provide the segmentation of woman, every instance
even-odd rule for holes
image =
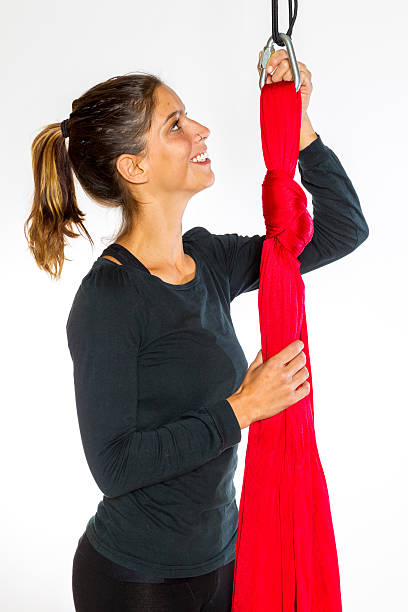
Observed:
[[[73,172],[88,195],[105,206],[121,206],[123,222],[115,239],[98,257],[78,287],[67,322],[67,338],[72,360],[78,418],[86,460],[103,497],[80,539],[73,560],[72,587],[76,611],[229,611],[231,606],[238,512],[233,481],[242,429],[256,421],[277,414],[310,393],[301,341],[295,341],[262,364],[261,350],[249,368],[232,323],[229,303],[241,293],[258,289],[263,236],[216,235],[199,226],[182,234],[182,216],[191,197],[215,182],[211,164],[197,157],[207,152],[208,128],[188,117],[179,96],[156,77],[145,73],[116,77],[100,83],[75,100],[68,121],[49,125],[35,138],[32,148],[35,189],[33,208],[26,223],[29,245],[39,267],[58,279],[64,260],[64,235],[73,237],[72,224],[82,227],[91,242],[75,199]],[[303,185],[313,194],[315,235],[299,257],[303,274],[351,253],[369,234],[355,190],[335,154],[324,144],[305,114],[300,141],[299,166]],[[291,78],[285,51],[270,58],[277,66],[272,79]],[[300,63],[305,106],[311,90],[310,72]]]

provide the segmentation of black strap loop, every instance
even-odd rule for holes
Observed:
[[[286,46],[282,38],[279,34],[278,11],[278,0],[271,0],[272,20],[272,35],[274,43],[279,46]],[[294,0],[295,7],[293,15],[292,12],[292,0],[288,0],[289,6],[289,26],[288,30],[286,34],[291,37],[294,24],[297,16],[298,0]]]

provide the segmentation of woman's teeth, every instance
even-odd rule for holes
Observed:
[[[193,158],[192,161],[193,162],[195,163],[205,161],[208,157],[207,153],[204,153],[198,156]]]

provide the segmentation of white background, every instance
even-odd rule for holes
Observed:
[[[65,322],[79,283],[106,245],[101,240],[118,229],[119,211],[108,211],[88,199],[77,184],[78,207],[86,213],[86,226],[95,242],[94,250],[84,236],[70,241],[61,280],[55,281],[37,267],[24,238],[23,225],[32,204],[31,141],[44,126],[69,116],[72,101],[93,85],[113,76],[139,70],[156,73],[179,94],[190,116],[210,128],[208,149],[216,179],[213,186],[192,198],[183,218],[183,232],[198,224],[216,233],[262,234],[261,184],[265,173],[261,147],[259,119],[258,53],[271,33],[270,2],[234,0],[194,3],[186,0],[105,2],[22,0],[2,8],[0,47],[2,83],[1,109],[2,265],[2,349],[1,537],[2,541],[0,609],[4,612],[72,612],[71,560],[80,536],[102,496],[92,478],[82,450],[76,414],[71,360],[66,342]],[[401,1],[388,6],[378,2],[300,2],[292,37],[297,58],[311,70],[314,88],[308,112],[315,130],[340,159],[357,192],[371,233],[366,242],[349,256],[304,276],[315,405],[315,424],[318,446],[328,485],[339,560],[344,612],[397,610],[408,609],[403,578],[407,576],[407,403],[406,262],[407,194],[406,145],[407,71],[403,38],[407,9]],[[260,348],[257,291],[240,296],[232,305],[233,320],[249,364]],[[235,481],[239,504],[248,429],[244,429]],[[288,5],[280,1],[280,31],[288,31]]]

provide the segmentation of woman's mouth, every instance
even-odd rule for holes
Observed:
[[[191,162],[197,165],[206,165],[211,163],[211,162],[210,158],[207,158],[202,161],[200,160],[194,161],[190,160]]]
[[[199,165],[205,165],[210,163],[211,161],[208,157],[206,149],[203,152],[194,157],[190,160],[191,163],[195,163]]]

